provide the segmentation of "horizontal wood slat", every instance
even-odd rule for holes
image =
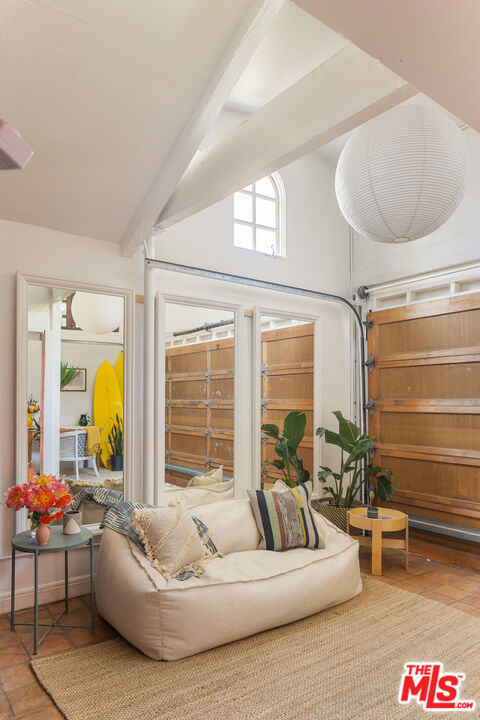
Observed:
[[[404,502],[409,505],[433,509],[473,518],[480,518],[480,502],[472,502],[439,496],[403,490],[397,490],[395,494],[395,500],[398,502]]]
[[[429,398],[421,399],[413,398],[391,399],[383,399],[375,398],[375,405],[376,409],[382,412],[388,412],[395,413],[399,412],[410,413],[410,412],[421,413],[454,414],[480,414],[480,400],[476,398],[443,398],[433,399]]]
[[[480,466],[480,452],[472,450],[464,450],[445,448],[440,449],[435,447],[431,447],[411,445],[405,445],[382,443],[375,441],[375,451],[386,456],[391,455],[395,457],[401,457],[413,459],[428,460],[439,462],[445,462]]]
[[[478,309],[480,305],[480,293],[470,293],[468,294],[416,303],[396,308],[377,311],[370,313],[368,317],[377,325],[425,317],[429,317]]]

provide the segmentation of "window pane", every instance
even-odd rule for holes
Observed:
[[[276,227],[276,204],[274,200],[268,200],[256,197],[256,222],[261,225],[265,225],[273,228]]]
[[[249,185],[244,188],[245,191],[253,192],[253,185]]]
[[[251,222],[253,220],[252,207],[253,197],[240,192],[234,193],[234,218],[237,219]]]
[[[268,176],[261,179],[255,183],[255,189],[257,193],[264,195],[268,197],[275,198],[276,194],[274,186],[272,181]]]
[[[234,245],[238,247],[249,249],[253,249],[253,231],[252,227],[240,224],[241,223],[234,223]]]
[[[277,246],[276,233],[277,232],[258,228],[256,230],[256,250],[271,255],[277,254]]]

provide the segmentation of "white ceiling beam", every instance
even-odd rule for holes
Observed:
[[[159,214],[194,156],[207,132],[213,126],[232,90],[283,4],[285,0],[252,0],[249,9],[217,66],[197,105],[191,114],[188,121],[181,130],[165,162],[160,168],[148,193],[129,226],[122,242],[123,254],[132,255],[148,236],[152,229]],[[165,102],[170,102],[171,98],[166,98]]]
[[[155,226],[166,228],[230,195],[237,190],[311,152],[416,94],[416,90],[404,80],[354,46],[348,45],[312,71],[226,134],[218,141],[197,154],[159,216]]]

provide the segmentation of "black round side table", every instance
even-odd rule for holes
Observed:
[[[93,534],[86,528],[82,528],[79,534],[65,535],[61,526],[52,526],[50,537],[46,545],[39,545],[34,537],[27,530],[12,537],[11,543],[12,551],[11,609],[11,629],[18,625],[28,625],[34,627],[34,654],[38,653],[38,646],[54,627],[85,628],[90,627],[91,633],[95,633],[94,578],[94,561]],[[90,549],[90,583],[91,605],[91,622],[89,626],[69,625],[60,625],[59,621],[68,610],[68,551],[88,545]],[[65,607],[55,619],[52,624],[38,623],[38,555],[53,552],[65,552]],[[16,551],[34,554],[34,623],[21,623],[15,622],[15,559]],[[47,629],[39,640],[38,638],[38,627],[47,627]]]

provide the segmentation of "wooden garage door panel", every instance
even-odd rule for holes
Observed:
[[[230,401],[234,399],[234,379],[233,378],[228,378],[210,379],[210,399],[217,401]]]
[[[231,370],[233,374],[234,362],[234,348],[232,347],[223,348],[219,345],[218,349],[212,350],[210,352],[210,358],[209,363],[211,371],[220,370]]]
[[[395,487],[400,490],[414,491],[475,502],[480,498],[480,468],[452,463],[435,462],[394,457],[380,454],[380,464],[392,470],[394,477]]]
[[[205,350],[200,350],[197,352],[191,352],[179,354],[168,354],[176,351],[172,350],[167,350],[167,372],[171,374],[181,373],[204,372],[206,371],[206,354]]]
[[[170,437],[170,448],[171,450],[183,452],[194,455],[207,455],[207,443],[206,436],[197,436],[177,433],[173,431],[169,433]]]
[[[313,374],[292,374],[290,375],[270,376],[265,379],[265,384],[264,397],[267,399],[271,398],[294,399],[300,402],[303,399],[311,400],[313,396]]]
[[[233,440],[219,439],[212,437],[210,441],[210,457],[220,461],[233,462],[234,450],[234,445]]]
[[[308,336],[284,338],[266,343],[266,355],[265,362],[270,365],[274,365],[290,363],[307,362],[313,360],[313,335],[306,335]],[[313,327],[309,324],[307,327]]]
[[[480,415],[427,413],[407,413],[381,412],[381,442],[388,443],[476,450],[480,449]]]
[[[234,422],[234,413],[233,409],[222,409],[216,408],[212,405],[210,409],[211,420],[210,423],[212,428],[223,429],[228,429],[233,430]]]
[[[204,400],[207,396],[207,385],[206,381],[200,381],[190,380],[192,381],[178,382],[171,382],[171,400]]]
[[[378,376],[379,397],[396,399],[401,398],[473,398],[478,396],[480,385],[480,363],[464,363],[460,364],[415,366],[411,367],[379,368]]]
[[[471,347],[480,345],[480,308],[460,313],[437,315],[381,325],[379,329],[379,352],[383,355],[416,351]]]
[[[169,424],[174,425],[197,427],[205,427],[207,414],[206,408],[197,408],[191,407],[187,406],[173,407],[170,408],[170,415]]]

